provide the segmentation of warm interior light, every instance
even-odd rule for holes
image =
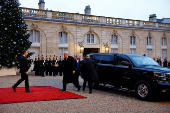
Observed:
[[[84,51],[84,47],[82,45],[80,48],[80,53],[83,53]]]

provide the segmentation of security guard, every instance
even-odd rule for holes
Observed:
[[[48,59],[46,55],[45,66],[46,76],[48,76]]]
[[[34,69],[33,69],[35,72],[35,76],[38,76],[38,63],[37,58],[35,58],[34,65]]]
[[[63,68],[63,64],[61,59],[61,55],[60,58],[58,62],[58,67],[59,75],[62,76]]]
[[[53,63],[52,63],[51,57],[49,58],[49,61],[48,61],[48,71],[49,71],[49,75],[52,76],[52,70],[53,70]],[[51,56],[51,55],[50,55]]]
[[[54,54],[53,63],[53,76],[59,75],[58,74],[58,62],[56,58],[55,60],[55,56]]]
[[[43,56],[42,55],[42,59],[39,64],[40,69],[40,73],[41,77],[46,77],[44,76],[45,68],[45,61]]]

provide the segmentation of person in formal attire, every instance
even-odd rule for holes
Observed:
[[[52,63],[53,67],[53,76],[59,75],[58,74],[58,63],[56,59],[55,58],[54,56]]]
[[[38,70],[38,62],[36,57],[34,63],[34,68],[33,69],[35,72],[35,76],[38,76],[39,71]]]
[[[60,58],[58,62],[58,67],[59,75],[62,76],[63,68],[63,64],[61,59],[61,55]]]
[[[163,63],[163,67],[168,67],[168,63],[167,58],[165,58]]]
[[[170,61],[169,59],[168,66],[170,69]]]
[[[52,62],[51,57],[50,57],[48,62],[48,66],[49,76],[52,76],[53,65]]]
[[[39,65],[40,75],[42,77],[46,77],[44,76],[45,68],[45,61],[43,56],[41,61],[40,59]]]
[[[47,77],[48,75],[48,59],[46,55],[45,66],[45,71]]]
[[[92,92],[92,88],[93,82],[97,81],[98,79],[98,75],[96,70],[95,67],[97,65],[95,61],[89,58],[91,57],[88,55],[86,55],[86,59],[82,61],[82,72],[84,81],[83,86],[83,90],[84,92],[86,85],[87,80],[88,82],[89,90],[89,94],[93,93]]]
[[[75,79],[78,85],[80,86],[79,83],[80,70],[81,60],[80,62],[80,58],[77,54],[75,57],[77,58],[75,60],[76,68],[75,72],[74,76],[75,74]]]
[[[24,51],[23,49],[22,54],[19,61],[20,65],[20,67],[21,79],[18,80],[17,83],[15,83],[12,87],[15,92],[16,92],[16,89],[19,84],[23,81],[25,80],[25,91],[28,92],[34,92],[30,90],[29,89],[28,74],[28,68],[29,70],[28,62],[26,58],[26,57],[28,54],[28,53],[25,49]]]
[[[157,58],[157,63],[162,66],[162,64],[161,57],[159,58]]]
[[[76,68],[76,66],[74,65],[76,65],[73,57],[72,56],[68,56],[68,52],[67,51],[65,52],[64,53],[63,68],[63,89],[59,91],[66,91],[66,84],[71,83],[73,83],[76,88],[78,88],[77,92],[78,90],[79,92],[81,87],[77,84],[74,76]]]
[[[39,55],[38,56],[38,62],[37,60],[38,64],[38,69],[37,67],[38,72],[38,76],[42,75],[40,73],[40,63],[41,61]]]

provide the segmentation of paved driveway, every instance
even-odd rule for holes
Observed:
[[[88,97],[85,99],[79,99],[57,100],[46,101],[28,102],[20,103],[4,104],[0,104],[0,113],[111,113],[118,112],[129,113],[134,112],[151,113],[149,112],[158,113],[169,113],[170,111],[170,98],[168,97],[164,97],[160,99],[151,102],[143,101],[138,100],[133,92],[127,92],[121,91],[105,88],[103,88],[99,90],[93,90],[93,93],[91,94],[88,93],[88,87],[87,87],[85,92],[79,92],[75,91],[78,90],[72,85],[74,84],[68,84],[67,86],[67,90],[71,92],[79,94]],[[29,75],[29,80],[30,86],[51,86],[62,89],[62,78],[61,76],[51,77],[53,76],[40,77],[31,75],[30,77]],[[21,77],[17,75],[18,76],[12,76],[0,77],[0,88],[5,88],[10,87]],[[82,86],[83,82],[82,78],[81,80],[80,78],[80,85]],[[18,86],[20,87],[24,87],[24,81],[23,83]]]

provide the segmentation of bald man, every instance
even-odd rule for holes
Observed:
[[[71,83],[73,83],[76,88],[78,88],[77,92],[78,91],[80,91],[81,86],[79,86],[79,85],[76,81],[75,77],[74,73],[75,75],[76,65],[74,59],[72,56],[68,56],[68,52],[67,51],[65,52],[64,53],[63,68],[63,75],[64,73],[63,78],[63,89],[59,91],[66,91],[66,84]]]

